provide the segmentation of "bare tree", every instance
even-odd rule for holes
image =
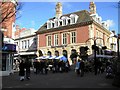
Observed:
[[[18,14],[19,11],[21,10],[23,4],[19,2],[16,2],[16,0],[14,0],[14,3],[13,2],[10,2],[10,1],[8,2],[8,1],[4,1],[2,0],[2,2],[0,2],[0,13],[1,15],[0,15],[1,17],[0,17],[0,25],[1,23],[5,22],[10,19],[10,18],[15,17],[15,18],[18,18],[18,17],[16,17],[16,14]],[[17,16],[19,16],[17,15]]]

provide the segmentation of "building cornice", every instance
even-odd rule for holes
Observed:
[[[28,38],[35,36],[38,36],[35,34],[33,35],[31,35],[23,37],[19,37],[13,40],[18,40]]]
[[[110,34],[112,33],[101,25],[99,24],[95,21],[93,21],[94,24],[103,30],[105,30],[105,33],[106,31],[109,35]]]

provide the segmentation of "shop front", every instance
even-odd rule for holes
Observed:
[[[16,51],[16,45],[12,44],[4,44],[3,48],[2,49],[2,76],[11,75],[9,74],[13,73],[13,66],[14,54]]]

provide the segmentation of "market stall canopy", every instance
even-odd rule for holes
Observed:
[[[44,56],[40,56],[40,57],[35,58],[37,59],[46,59],[46,57]]]
[[[113,58],[113,56],[107,55],[96,55],[97,58]],[[91,56],[87,57],[91,59],[94,58],[94,55],[90,55]]]

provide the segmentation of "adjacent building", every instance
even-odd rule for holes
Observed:
[[[34,29],[30,28],[31,29],[21,28],[18,26],[16,27],[15,36],[15,41],[14,41],[16,45],[17,54],[16,52],[14,60],[15,59],[34,59],[38,56],[36,55],[37,53],[37,36]]]
[[[16,1],[4,2],[0,2],[1,8],[2,6],[1,13],[1,18],[0,25],[1,29],[0,30],[2,33],[2,39],[3,41],[2,46],[0,50],[2,50],[2,56],[1,54],[2,58],[0,60],[0,64],[3,64],[1,65],[0,66],[2,66],[2,68],[1,72],[2,70],[2,75],[9,75],[12,71],[13,73],[13,60],[14,54],[16,51],[16,45],[14,44],[13,33],[15,29],[15,24],[14,26],[16,16],[15,13],[16,8],[17,4],[17,1],[15,0]]]
[[[54,55],[54,51],[56,50],[60,51],[59,52],[61,56],[63,50],[66,50],[68,54],[68,58],[70,56],[71,52],[72,49],[76,49],[77,52],[79,52],[80,47],[87,46],[88,46],[89,49],[88,52],[89,55],[93,53],[93,52],[92,48],[91,48],[94,43],[95,38],[97,38],[96,41],[96,43],[100,50],[102,49],[102,46],[106,46],[108,47],[106,48],[111,50],[111,43],[115,43],[116,45],[116,42],[110,42],[110,40],[109,38],[112,33],[109,29],[109,26],[107,22],[105,21],[103,21],[102,17],[98,15],[96,8],[96,6],[94,2],[90,2],[89,7],[90,11],[84,10],[79,11],[70,13],[68,14],[62,14],[62,4],[59,2],[58,2],[55,9],[56,11],[56,16],[52,18],[51,18],[41,27],[39,29],[36,33],[37,33],[38,39],[38,45],[37,50],[43,52],[44,55],[46,55],[47,51],[51,51],[52,53],[52,55]]]

